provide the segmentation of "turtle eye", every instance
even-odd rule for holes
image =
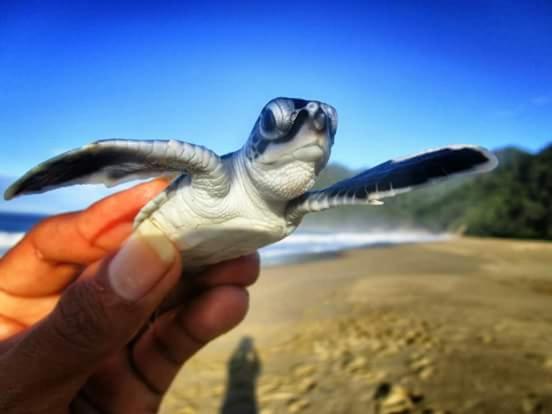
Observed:
[[[337,118],[338,117],[334,116],[330,118],[331,122],[331,133],[332,137],[335,136],[335,135],[337,131]]]
[[[276,120],[274,114],[271,109],[266,109],[263,113],[261,119],[261,127],[264,133],[268,135],[272,135],[275,131],[277,127]]]
[[[259,127],[261,135],[266,139],[271,140],[275,140],[285,135],[290,129],[293,123],[293,108],[290,101],[282,98],[278,98],[268,103],[263,110],[259,120]]]
[[[329,116],[330,120],[330,132],[333,137],[336,134],[337,130],[338,119],[337,112],[332,106],[326,104],[322,104],[322,106],[327,115]]]

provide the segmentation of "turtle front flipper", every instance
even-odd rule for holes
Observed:
[[[287,211],[287,219],[291,222],[299,220],[307,213],[320,211],[333,207],[345,205],[371,205],[383,204],[380,199],[394,196],[428,184],[432,184],[453,176],[486,172],[496,168],[498,161],[494,155],[481,147],[466,145],[456,145],[428,151],[423,153],[401,159],[388,161],[353,177],[339,182],[323,190],[308,192],[290,202]]]
[[[109,187],[135,179],[144,179],[161,175],[177,175],[185,172],[192,176],[192,186],[195,177],[203,177],[210,181],[213,194],[224,194],[228,191],[229,185],[221,159],[212,151],[200,146],[174,140],[160,141],[112,139],[99,141],[65,153],[46,161],[29,171],[6,190],[4,198],[8,200],[22,194],[41,193],[55,188],[78,184],[104,184]]]

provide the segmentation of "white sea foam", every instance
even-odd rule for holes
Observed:
[[[7,250],[17,243],[24,235],[26,233],[22,233],[0,232],[0,256],[4,254]]]
[[[279,242],[261,249],[260,254],[264,265],[273,265],[309,257],[314,258],[318,255],[338,252],[344,250],[361,247],[392,245],[409,243],[430,242],[446,240],[452,236],[445,234],[434,234],[426,232],[410,231],[388,231],[384,232],[354,233],[350,232],[328,233],[296,233]]]

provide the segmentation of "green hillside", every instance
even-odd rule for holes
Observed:
[[[316,215],[307,216],[304,224],[308,227],[338,227],[353,230],[364,230],[376,228],[422,228],[438,231],[445,230],[483,236],[552,239],[552,149],[552,144],[537,154],[533,155],[514,148],[507,148],[496,152],[501,164],[491,173],[474,177],[463,177],[451,180],[391,199],[385,199],[385,206],[357,206],[330,210]],[[331,165],[322,174],[317,184],[318,189],[339,180],[356,173],[338,165]]]

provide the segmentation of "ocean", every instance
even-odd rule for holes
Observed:
[[[35,224],[46,216],[37,214],[12,213],[4,212],[0,212],[0,256],[4,254],[7,250],[21,239],[25,233],[27,231]]]
[[[338,254],[342,251],[355,248],[368,247],[378,247],[410,243],[441,241],[450,237],[445,234],[436,234],[420,231],[405,230],[401,231],[385,231],[363,232],[308,231],[300,229],[287,238],[275,244],[260,249],[261,261],[264,266],[272,266],[285,263],[319,259]],[[44,215],[0,212],[0,256],[21,239],[25,233],[36,223],[45,217]]]

